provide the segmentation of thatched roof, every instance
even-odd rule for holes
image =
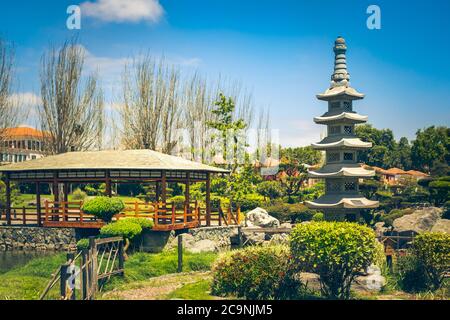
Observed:
[[[72,170],[95,169],[127,169],[150,170],[167,170],[196,171],[218,173],[227,173],[230,171],[187,160],[182,158],[169,155],[150,150],[109,150],[106,151],[71,152],[13,164],[4,166],[0,166],[0,172],[36,171],[57,170]]]

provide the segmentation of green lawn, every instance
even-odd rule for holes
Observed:
[[[65,262],[65,254],[62,253],[35,259],[22,266],[14,268],[4,274],[0,274],[0,300],[36,300],[42,292],[58,267]],[[141,253],[131,254],[125,264],[125,277],[114,277],[107,283],[103,289],[104,292],[119,288],[127,288],[135,286],[141,281],[144,281],[150,278],[175,273],[177,272],[177,253],[174,251],[155,254]],[[208,253],[196,254],[184,253],[184,272],[197,271],[210,271],[211,265],[218,255],[214,253]],[[59,287],[57,284],[48,297],[52,299],[57,299]]]

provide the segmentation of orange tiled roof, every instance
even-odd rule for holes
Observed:
[[[3,130],[2,131],[2,135],[3,135],[8,138],[19,137],[26,137],[43,138],[44,136],[44,132],[33,128],[31,127],[17,127],[13,128],[7,128]]]
[[[407,172],[401,169],[397,168],[391,168],[387,170],[386,171],[387,174],[397,175],[401,175],[408,174]]]
[[[425,173],[418,171],[414,170],[410,170],[406,172],[407,174],[419,177],[428,177],[429,175]]]

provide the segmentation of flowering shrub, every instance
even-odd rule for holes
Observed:
[[[321,285],[321,290],[323,295],[329,298],[336,299],[348,299],[350,295],[350,288],[351,284],[358,272],[366,268],[373,262],[376,243],[375,235],[373,231],[367,227],[355,223],[341,222],[311,222],[311,223],[298,225],[293,229],[290,239],[291,253],[298,271],[304,271],[318,274]]]

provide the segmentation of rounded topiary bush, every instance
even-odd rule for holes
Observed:
[[[83,212],[88,213],[86,214],[91,214],[101,219],[106,222],[110,222],[112,220],[113,216],[119,213],[124,210],[125,206],[122,200],[117,198],[103,197],[96,197],[85,202],[82,208]]]
[[[140,224],[134,222],[130,219],[121,219],[119,221],[105,225],[100,230],[100,234],[103,236],[110,237],[121,236],[126,239],[131,240],[137,236],[142,233],[142,228]]]
[[[321,291],[324,296],[334,299],[348,299],[350,296],[350,287],[352,282],[358,273],[370,266],[374,259],[376,241],[374,232],[370,228],[355,223],[343,222],[310,222],[312,223],[298,225],[293,229],[290,238],[291,253],[293,257],[296,268],[300,271],[310,272],[318,274],[321,287]]]
[[[145,218],[138,218],[132,217],[128,217],[120,220],[118,221],[124,220],[140,225],[142,229],[149,229],[153,228],[154,224],[153,221]]]
[[[317,212],[319,213],[314,214],[312,218],[312,222],[313,221],[317,222],[324,221],[325,217],[324,219],[324,214],[321,212]]]
[[[216,295],[223,296],[232,295],[241,298],[256,300],[279,298],[277,292],[281,289],[280,286],[284,279],[289,268],[289,248],[286,246],[269,246],[265,247],[250,247],[225,253],[220,256],[213,266],[213,274],[212,293]]]

